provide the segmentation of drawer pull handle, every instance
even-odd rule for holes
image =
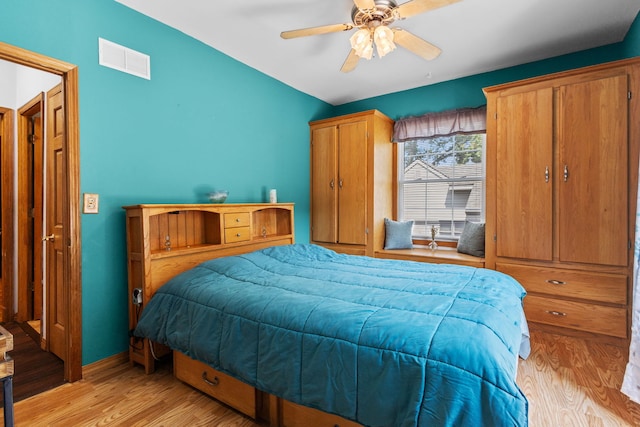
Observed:
[[[202,374],[202,378],[205,383],[211,386],[215,386],[219,385],[219,381],[218,377],[214,377],[212,381],[207,378],[207,373],[205,370]]]
[[[567,282],[556,280],[550,279],[545,281],[548,283],[554,285],[565,285],[566,283]]]
[[[235,220],[236,222],[240,222],[241,221],[240,218],[236,218]]]
[[[546,313],[553,315],[553,316],[562,317],[566,316],[566,313],[563,312],[546,310]]]
[[[236,233],[236,237],[241,237],[241,234],[240,233]]]

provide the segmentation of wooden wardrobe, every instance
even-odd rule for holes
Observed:
[[[393,185],[395,174],[392,138],[393,120],[376,110],[362,112],[310,123],[311,161],[310,241],[339,252],[360,255],[374,256],[374,250],[384,247],[384,217],[393,218],[394,205],[393,196]]]
[[[486,266],[514,276],[526,287],[525,311],[529,321],[547,330],[604,339],[620,345],[629,341],[634,236],[640,131],[640,61],[635,59],[615,62],[487,88],[487,147]]]

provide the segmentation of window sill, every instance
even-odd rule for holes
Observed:
[[[485,264],[485,258],[459,253],[455,247],[439,246],[435,252],[425,246],[414,245],[414,248],[408,249],[379,250],[374,253],[375,258],[406,260],[421,262],[443,263],[450,264],[463,265],[480,268],[484,268]]]

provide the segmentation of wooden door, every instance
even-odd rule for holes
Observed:
[[[553,256],[553,192],[552,187],[554,179],[553,172],[553,88],[544,88],[497,98],[497,155],[496,247],[496,256],[542,260],[551,260]]]
[[[366,245],[367,241],[366,219],[367,215],[367,121],[363,120],[339,125],[338,132],[339,141],[338,146],[338,242],[342,244],[349,244]]]
[[[20,322],[31,320],[41,320],[43,309],[43,244],[42,239],[43,233],[43,203],[44,159],[43,122],[45,99],[45,94],[41,93],[22,106],[18,111],[18,213],[17,218],[18,244],[17,248],[18,258],[18,302],[16,319]]]
[[[335,243],[337,239],[337,198],[336,194],[337,182],[337,159],[336,155],[337,135],[337,126],[328,126],[320,128],[312,129],[311,148],[311,240],[316,242]]]
[[[67,204],[67,199],[65,190],[67,175],[64,147],[65,129],[62,85],[58,85],[47,93],[47,109],[46,120],[47,124],[46,147],[47,162],[46,171],[47,182],[46,187],[46,234],[44,238],[47,242],[46,252],[47,302],[47,342],[50,351],[62,359],[66,360],[66,336],[65,329],[68,323],[69,309],[67,303],[69,299],[67,294],[68,290],[65,284],[65,239],[67,238],[64,227]]]
[[[42,114],[39,116],[33,117],[31,122],[32,128],[32,142],[31,146],[32,152],[32,178],[30,208],[32,213],[31,218],[32,234],[31,238],[32,252],[32,264],[30,302],[30,320],[37,320],[42,319],[43,309],[43,249],[42,245],[44,208],[43,204],[44,158],[43,131]]]
[[[563,175],[559,181],[559,218],[558,225],[560,261],[627,266],[628,234],[628,100],[628,83],[626,74],[563,86],[559,89],[558,102],[559,113],[558,126],[559,156],[558,172]]]
[[[13,221],[14,205],[13,201],[14,145],[14,131],[13,110],[6,108],[0,107],[0,228],[0,322],[9,321],[13,319],[12,303],[13,299],[13,261],[14,257],[13,242]]]

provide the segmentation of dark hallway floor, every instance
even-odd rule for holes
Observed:
[[[51,353],[43,351],[30,335],[37,335],[27,324],[24,328],[16,322],[6,322],[1,325],[13,335],[14,349],[7,354],[14,360],[14,375],[13,379],[14,403],[58,386],[64,384],[64,365],[62,361]],[[2,396],[2,390],[0,386],[0,399]],[[29,335],[25,330],[29,330]]]

